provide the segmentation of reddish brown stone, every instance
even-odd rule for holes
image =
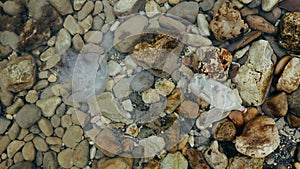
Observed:
[[[234,111],[231,111],[228,117],[230,118],[233,123],[237,126],[242,126],[244,123],[244,119],[243,114],[242,112],[237,110],[232,110]]]
[[[192,169],[210,169],[209,165],[208,165],[200,151],[196,151],[198,150],[191,148],[187,150],[187,156],[189,164]]]
[[[247,122],[254,118],[255,117],[259,114],[259,111],[254,107],[248,107],[246,112],[244,114],[244,121]]]
[[[263,108],[264,111],[268,112],[277,117],[283,117],[287,114],[288,110],[287,94],[286,96],[285,92],[282,92],[270,98],[264,103]]]

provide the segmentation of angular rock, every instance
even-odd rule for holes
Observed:
[[[62,29],[58,32],[56,41],[55,46],[55,47],[57,54],[61,55],[65,54],[68,49],[70,48],[71,44],[71,36],[67,30],[63,28],[64,29]]]
[[[68,128],[67,129],[62,139],[63,143],[68,147],[72,148],[76,146],[81,140],[82,139],[83,131],[81,128],[81,127],[75,125],[73,126],[72,126]]]
[[[283,117],[287,114],[288,110],[288,105],[287,96],[285,92],[282,92],[270,98],[265,102],[263,106],[263,110],[268,112],[269,113],[270,113],[276,117]]]
[[[236,149],[241,153],[248,156],[255,158],[261,158],[265,157],[271,153],[279,146],[280,142],[280,140],[277,127],[274,120],[271,118],[267,116],[258,116],[247,123],[241,135],[237,137],[235,145]]]
[[[82,33],[82,29],[81,28],[72,15],[68,15],[65,20],[63,25],[65,29],[67,29],[70,33],[71,35],[80,34]]]
[[[216,14],[215,14],[213,19],[210,23],[210,28],[214,34],[215,38],[220,41],[222,41],[238,37],[240,35],[248,30],[248,26],[247,25],[241,17],[240,12],[234,8],[234,5],[228,1],[225,1],[221,6]]]
[[[12,57],[9,62],[0,62],[0,79],[1,77],[0,85],[2,89],[2,90],[6,90],[14,92],[18,92],[27,89],[31,88],[35,82],[36,78],[36,67],[35,62],[32,56],[30,55],[23,55],[19,57]]]
[[[264,159],[262,158],[252,158],[244,156],[237,156],[235,157],[230,159],[229,162],[229,166],[228,164],[227,169],[241,169],[239,168],[248,169],[262,169],[263,167]]]
[[[119,0],[114,6],[114,13],[119,17],[127,16],[128,15],[137,13],[140,8],[144,5],[145,5],[146,1],[147,0]]]
[[[277,86],[276,86],[278,90],[282,90],[288,93],[292,93],[294,91],[299,87],[300,83],[300,68],[299,66],[300,62],[300,58],[295,57],[291,59],[285,67],[283,72],[281,76],[278,81]]]
[[[170,153],[162,160],[161,164],[160,169],[187,169],[188,167],[188,163],[184,156],[179,152],[175,152],[177,153]]]
[[[160,13],[161,13],[161,9],[159,5],[153,0],[149,0],[151,1],[147,1],[145,6],[145,10],[146,14],[148,17],[152,17]]]
[[[16,121],[20,127],[24,128],[28,128],[30,127],[38,121],[41,117],[41,111],[38,107],[33,104],[26,104],[19,110],[15,117]]]
[[[238,71],[237,75],[233,78],[233,82],[236,83],[241,97],[246,104],[251,105],[258,106],[262,104],[267,94],[272,77],[274,68],[271,58],[273,54],[273,51],[268,42],[264,40],[259,40],[251,45],[249,52],[248,58],[246,62]]]
[[[199,11],[199,7],[198,3],[194,2],[190,1],[192,2],[182,2],[178,4],[169,10],[168,10],[167,14],[168,14],[172,15],[177,16],[188,21],[192,23],[195,23],[196,19],[197,16]]]
[[[270,23],[262,17],[257,15],[248,15],[246,19],[248,24],[250,28],[261,31],[267,33],[271,34],[276,32],[276,28]]]
[[[289,107],[288,112],[289,112],[299,117],[300,117],[300,88],[297,89],[297,90],[290,95],[288,95],[288,109]]]
[[[202,36],[203,35],[194,34],[183,32],[182,35],[182,43],[195,47],[206,46],[210,46],[212,44],[211,40],[207,38]]]
[[[141,33],[145,30],[144,29],[148,24],[148,20],[146,17],[139,15],[132,17],[120,24],[120,25],[116,30],[114,34],[114,46],[118,51],[123,52],[130,52],[133,48],[134,46],[140,38],[141,37]]]
[[[228,159],[226,155],[219,150],[219,145],[217,141],[213,141],[209,148],[204,152],[204,156],[207,162],[212,168],[217,169],[223,169],[227,167],[228,163]]]
[[[62,150],[58,155],[57,160],[58,158],[58,162],[60,165],[61,166],[65,168],[71,168],[73,165],[73,158],[72,158],[74,150],[73,150],[69,148]]]
[[[70,14],[73,13],[73,10],[70,0],[50,0],[51,5],[55,7],[60,13],[62,15]]]
[[[286,49],[296,52],[300,52],[300,28],[299,30],[300,24],[300,12],[289,12],[285,13],[281,20],[280,27],[279,44]]]
[[[119,155],[122,151],[121,143],[115,132],[110,129],[106,128],[101,131],[100,132],[96,137],[95,141],[95,145],[101,152],[110,157],[112,157],[116,155]]]
[[[37,106],[41,108],[42,112],[42,113],[45,117],[49,117],[53,116],[58,105],[61,103],[62,99],[60,97],[54,96],[46,99],[40,100],[39,99],[36,103]]]

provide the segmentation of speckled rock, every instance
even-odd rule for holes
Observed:
[[[11,122],[10,120],[4,118],[0,118],[0,134],[4,134],[7,130],[7,129]]]
[[[227,168],[230,169],[242,169],[240,168],[247,169],[262,169],[263,167],[264,159],[262,158],[252,158],[244,156],[237,156],[233,158],[232,157],[229,161],[229,164]]]
[[[238,37],[240,35],[248,30],[248,26],[247,25],[241,17],[240,12],[234,8],[234,5],[228,1],[225,1],[221,6],[218,11],[214,16],[213,20],[210,23],[210,28],[214,34],[215,38],[220,41],[226,40]]]
[[[228,163],[228,159],[226,155],[219,150],[219,145],[217,140],[213,141],[209,148],[204,152],[204,156],[207,162],[212,168],[217,169],[223,169],[227,167]]]
[[[145,6],[146,0],[119,0],[114,6],[114,13],[119,17],[126,16],[131,14],[135,14],[144,4]]]
[[[253,43],[249,50],[249,55],[245,65],[241,66],[238,71],[237,75],[233,78],[233,82],[236,83],[241,97],[246,104],[258,106],[262,104],[266,96],[271,81],[274,68],[271,58],[273,54],[273,50],[267,41],[263,40],[258,41]]]
[[[230,141],[234,139],[237,133],[236,127],[235,127],[234,123],[227,119],[224,119],[215,125],[213,129],[213,135],[216,140],[221,141]]]
[[[199,11],[199,7],[198,3],[190,1],[191,2],[182,2],[178,4],[169,10],[167,13],[173,15],[177,16],[188,21],[192,23],[195,23],[196,19],[197,16]]]
[[[278,90],[282,90],[288,93],[292,93],[294,91],[299,87],[300,83],[300,65],[299,67],[300,62],[300,58],[295,57],[291,59],[285,67],[283,72],[277,83],[277,88]]]
[[[280,25],[280,29],[279,44],[285,48],[292,51],[299,52],[300,52],[300,12],[293,12],[291,13],[287,12],[282,18]]]
[[[278,130],[274,120],[271,118],[267,116],[258,116],[247,123],[241,135],[237,137],[235,145],[236,149],[241,153],[248,156],[256,158],[261,158],[265,157],[271,153],[279,146],[280,142],[280,140]]]
[[[210,169],[209,165],[207,163],[204,158],[204,157],[201,152],[195,149],[191,148],[190,147],[187,151],[187,156],[189,164],[190,165],[192,169]]]
[[[170,153],[162,160],[161,164],[160,169],[187,169],[188,167],[188,163],[184,156],[179,152],[175,152],[177,153]]]
[[[7,154],[8,158],[12,158],[23,146],[25,143],[24,141],[15,140],[11,142],[7,147]]]
[[[20,39],[18,35],[14,32],[6,31],[4,31],[0,33],[0,41],[2,45],[7,45],[11,47],[12,49],[16,49],[19,41],[20,41]],[[9,0],[8,2],[10,2]]]
[[[163,138],[162,137],[154,136],[150,136],[150,137],[142,139],[139,141],[139,145],[143,146],[144,150],[144,157],[153,157],[158,154],[162,151],[166,144]]]
[[[58,163],[56,153],[52,152],[47,152],[44,154],[43,163],[43,167],[46,169],[56,169],[58,165]]]
[[[35,82],[36,78],[36,69],[35,62],[32,56],[30,55],[23,55],[20,57],[12,57],[9,62],[0,62],[0,79],[1,77],[0,85],[2,90],[6,90],[14,92],[18,92],[27,89],[31,88]]]
[[[41,117],[41,111],[38,107],[33,104],[26,104],[19,110],[15,117],[16,121],[20,127],[24,128],[28,128],[30,127],[38,121]]]

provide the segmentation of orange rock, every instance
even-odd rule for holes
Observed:
[[[237,110],[232,110],[234,111],[231,111],[228,117],[229,117],[236,126],[242,126],[244,123],[244,119],[243,114],[242,112]]]
[[[259,111],[254,107],[248,107],[246,112],[244,114],[244,121],[247,122],[254,118],[255,117],[259,114]]]

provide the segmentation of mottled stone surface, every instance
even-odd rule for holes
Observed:
[[[285,67],[283,72],[277,83],[277,88],[278,90],[282,90],[288,93],[292,93],[294,91],[299,87],[300,83],[300,58],[295,57],[291,59]]]
[[[252,158],[244,156],[237,156],[235,157],[230,159],[229,161],[229,165],[226,167],[229,169],[261,169],[263,168],[263,164],[264,160],[263,158]]]
[[[281,24],[280,25],[280,29],[279,44],[285,48],[292,51],[299,52],[300,52],[300,12],[295,12],[289,13],[288,11],[282,18]]]
[[[170,153],[162,160],[160,169],[187,169],[188,167],[188,163],[184,156],[179,152],[177,152],[173,154],[171,153]]]
[[[237,137],[235,145],[236,149],[241,153],[248,156],[256,158],[261,158],[265,157],[271,153],[278,147],[280,142],[278,130],[274,120],[271,118],[267,116],[258,116],[252,120],[247,123],[241,135]]]
[[[214,34],[215,38],[220,41],[226,40],[238,37],[240,35],[248,30],[248,26],[247,25],[241,17],[241,15],[239,11],[235,9],[233,4],[228,1],[225,1],[221,6],[218,11],[214,16],[213,20],[210,23],[210,28]]]
[[[233,78],[233,82],[237,84],[237,87],[240,93],[240,95],[244,102],[249,105],[253,105],[257,106],[262,104],[265,98],[271,81],[274,68],[271,58],[273,54],[273,50],[267,41],[263,40],[259,40],[251,45],[249,52],[248,58],[245,64],[239,68],[237,75]]]
[[[219,144],[217,140],[213,141],[209,148],[204,152],[204,156],[207,162],[212,168],[217,169],[225,169],[228,164],[228,159],[226,155],[222,152],[219,149]]]

